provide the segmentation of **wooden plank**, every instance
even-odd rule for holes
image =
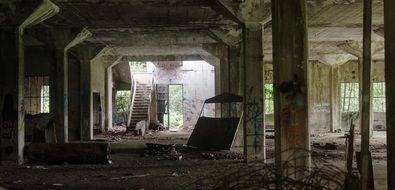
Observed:
[[[25,158],[27,163],[36,164],[62,164],[66,163],[71,164],[110,164],[110,155],[109,157],[110,149],[110,145],[106,143],[77,143],[55,144],[42,144],[34,143],[36,144],[31,144],[25,147]]]
[[[367,185],[367,189],[372,190],[376,189],[375,188],[374,183],[373,170],[371,154],[369,151],[368,156],[368,170]],[[356,152],[357,166],[357,167],[361,174],[362,170],[362,163],[361,152]],[[363,186],[362,188],[364,188]]]
[[[191,146],[210,149],[215,149],[228,150],[231,148],[237,129],[238,124],[241,118],[216,118],[200,117],[198,120],[196,125],[189,139],[187,145]]]

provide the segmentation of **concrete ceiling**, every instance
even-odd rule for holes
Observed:
[[[37,27],[50,28],[68,28],[73,29],[87,27],[93,34],[87,43],[107,45],[114,48],[114,52],[120,55],[133,56],[201,55],[206,56],[207,52],[201,49],[201,44],[224,42],[231,45],[238,45],[241,39],[241,29],[237,22],[239,18],[246,17],[249,8],[245,6],[245,1],[237,0],[106,0],[51,0],[60,7],[61,12]],[[330,65],[333,58],[333,64],[339,64],[340,60],[356,59],[358,53],[363,50],[357,44],[352,51],[342,45],[346,42],[361,43],[362,37],[362,0],[308,0],[308,30],[310,59],[319,60],[324,60]],[[17,0],[0,0],[0,27],[11,27],[18,23],[18,19],[22,18],[38,4],[38,0],[27,1]],[[373,0],[373,28],[376,33],[373,34],[374,54],[373,58],[377,60],[383,59],[384,53],[382,32],[383,24],[383,0]],[[263,9],[255,18],[266,22],[264,36],[265,43],[264,48],[265,59],[271,61],[271,55],[270,0],[264,0]],[[233,16],[228,13],[240,9],[244,10]]]

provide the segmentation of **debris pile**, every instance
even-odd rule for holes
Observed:
[[[181,160],[183,159],[183,155],[179,152],[177,151],[177,147],[179,148],[185,145],[173,145],[175,144],[167,145],[151,143],[148,143],[146,144],[147,148],[146,154],[150,155],[154,155],[159,156],[158,160]]]
[[[202,152],[201,154],[203,158],[213,160],[226,159],[235,160],[239,160],[244,159],[244,155],[239,153],[234,152],[230,152],[228,151],[226,152]]]

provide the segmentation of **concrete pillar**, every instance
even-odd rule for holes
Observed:
[[[106,130],[111,129],[112,129],[113,125],[113,87],[114,85],[112,68],[117,64],[118,64],[121,59],[121,57],[119,57],[115,59],[109,59],[106,66],[105,67],[105,78],[106,76],[105,83],[105,87],[106,91],[105,96],[105,112],[106,110],[105,124]]]
[[[245,22],[244,39],[243,39],[244,47],[244,86],[244,116],[243,118],[245,127],[244,134],[246,138],[244,141],[244,145],[247,149],[245,154],[250,155],[256,155],[265,158],[264,113],[263,105],[264,101],[263,67],[263,52],[262,50],[263,46],[262,25],[258,22]]]
[[[57,29],[52,31],[52,47],[54,56],[54,62],[51,66],[50,71],[50,114],[52,115],[54,123],[56,129],[57,143],[63,143],[68,141],[68,132],[65,128],[65,122],[68,123],[67,119],[64,118],[68,118],[68,98],[65,94],[67,86],[64,85],[68,78],[68,70],[64,64],[64,49],[67,45],[72,39],[72,33],[68,30]]]
[[[200,54],[201,58],[214,67],[215,72],[214,76],[215,74],[214,80],[215,78],[215,95],[218,95],[222,93],[221,90],[221,82],[222,84],[221,77],[220,60],[215,56],[211,54],[209,49],[213,47],[209,46],[206,45],[206,43],[203,47],[210,55],[201,55]],[[215,115],[216,117],[220,117],[221,115],[221,108],[220,106],[216,104],[215,107]],[[207,48],[208,47],[210,48]]]
[[[229,73],[230,71],[229,78],[229,84],[230,82],[229,88],[229,92],[234,94],[238,94],[241,95],[240,90],[240,84],[239,86],[240,77],[239,68],[241,60],[240,55],[241,48],[239,47],[230,47],[229,50],[228,54],[229,64]]]
[[[105,97],[106,103],[106,126],[107,130],[110,129],[112,129],[113,125],[113,108],[112,110],[113,104],[112,106],[113,102],[112,99],[113,99],[112,95],[113,87],[113,81],[112,68],[111,66],[107,68],[106,69],[106,99]]]
[[[1,43],[0,50],[0,62],[1,66],[0,73],[0,113],[1,111],[0,120],[0,162],[6,160],[11,160],[16,162],[18,159],[18,153],[19,151],[17,131],[18,131],[18,107],[17,103],[18,97],[18,56],[16,43],[17,35],[15,31],[10,31],[0,30],[0,39]]]
[[[331,67],[330,74],[330,98],[331,96],[330,105],[330,116],[331,114],[330,121],[330,130],[331,132],[335,132],[336,130],[341,129],[341,99],[339,77],[339,71],[338,67]]]
[[[272,10],[273,34],[273,56],[274,78],[275,118],[275,161],[278,172],[282,173],[282,166],[284,161],[292,161],[288,164],[293,164],[297,167],[307,167],[309,164],[309,154],[310,146],[308,120],[307,60],[308,57],[306,15],[306,0],[284,0],[282,1],[274,1]]]
[[[240,78],[240,71],[241,59],[240,54],[241,48],[239,47],[230,47],[228,52],[229,68],[229,92],[233,94],[241,95],[242,97],[242,86],[239,86],[243,83],[240,83],[241,79]],[[236,116],[240,116],[242,111],[243,110],[237,110],[237,107],[231,106],[230,110],[230,116],[234,117]]]
[[[395,180],[391,180],[395,178],[395,88],[392,87],[395,86],[395,25],[393,24],[395,21],[395,1],[391,0],[384,0],[384,20],[385,28],[384,26],[385,46],[385,72],[386,94],[386,107],[387,141],[387,172],[388,190],[395,190]]]
[[[372,20],[372,0],[364,0],[363,29],[363,44],[362,77],[362,101],[361,128],[362,126],[361,135],[361,184],[362,190],[366,190],[371,189],[373,184],[370,184],[369,173],[369,166],[370,154],[369,150],[370,138],[370,131],[372,118],[372,79],[371,75],[372,71],[371,66],[371,42]]]
[[[93,140],[92,114],[92,110],[91,109],[92,105],[91,82],[91,60],[95,57],[98,52],[92,48],[86,47],[77,47],[78,57],[80,61],[80,115],[80,120],[81,140]]]

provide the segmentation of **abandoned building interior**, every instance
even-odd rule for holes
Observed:
[[[0,0],[0,189],[364,189],[395,189],[395,62],[395,17],[395,1],[390,0],[138,0]]]

